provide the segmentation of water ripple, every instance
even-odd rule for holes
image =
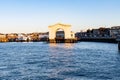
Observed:
[[[0,43],[0,80],[120,80],[120,53],[117,48],[117,44],[105,43],[87,42],[83,42],[72,44],[49,44],[38,42],[34,43]]]

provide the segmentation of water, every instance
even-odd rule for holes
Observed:
[[[118,51],[117,44],[107,43],[84,42],[83,42],[72,44],[50,44],[38,42],[36,43],[0,43],[0,80],[120,80],[120,52]]]

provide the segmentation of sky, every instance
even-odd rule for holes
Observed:
[[[75,32],[83,30],[83,31],[89,29],[96,28],[94,29],[101,27],[105,27],[120,26],[120,0],[0,0],[0,33],[18,33],[25,32],[23,33],[36,32],[46,32],[48,31],[48,27],[49,25],[53,25],[57,23],[69,24],[72,25],[72,29],[71,30]]]

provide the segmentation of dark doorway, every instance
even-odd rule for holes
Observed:
[[[56,32],[56,42],[60,43],[64,42],[65,38],[65,34],[63,29],[58,29]]]

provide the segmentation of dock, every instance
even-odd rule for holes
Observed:
[[[77,43],[77,39],[49,39],[48,42],[51,43]]]

